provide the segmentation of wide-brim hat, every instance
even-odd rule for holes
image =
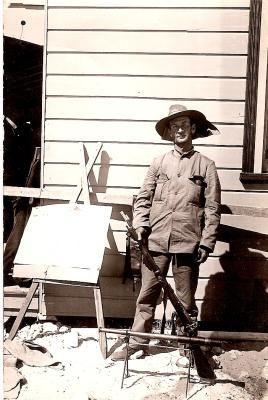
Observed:
[[[184,106],[179,104],[175,104],[170,106],[168,116],[163,118],[156,123],[155,128],[158,133],[164,140],[173,141],[169,127],[169,122],[175,118],[180,117],[186,116],[190,118],[191,122],[196,124],[196,131],[193,139],[205,137],[220,133],[216,127],[211,122],[207,120],[204,114],[196,110],[189,110]]]

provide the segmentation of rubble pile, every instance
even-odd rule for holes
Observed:
[[[88,400],[178,400],[186,398],[187,369],[178,368],[175,363],[178,357],[178,350],[150,347],[148,356],[141,359],[129,359],[129,377],[123,377],[123,370],[124,362],[114,362],[108,357],[105,361],[101,354],[98,342],[98,328],[72,327],[55,322],[39,322],[25,326],[17,333],[16,340],[24,344],[28,341],[47,350],[58,363],[51,365],[34,367],[23,363],[15,365],[18,372],[17,378],[21,389],[11,397],[20,400]],[[217,357],[222,367],[215,371],[217,378],[215,385],[201,384],[195,371],[191,369],[191,375],[188,387],[188,398],[194,400],[259,400],[268,399],[268,348],[267,343],[253,342],[246,346],[242,344],[227,348]],[[109,352],[122,343],[115,334],[108,334],[107,339]]]

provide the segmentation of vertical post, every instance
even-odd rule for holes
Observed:
[[[86,167],[85,154],[84,149],[84,145],[81,141],[79,144],[80,156],[80,163],[81,179],[83,194],[84,205],[85,204],[90,204],[90,198],[89,191],[87,174]]]
[[[74,201],[75,203],[78,199],[82,188],[83,192],[83,196],[84,204],[90,205],[90,198],[88,182],[88,175],[92,169],[95,162],[100,152],[103,144],[98,142],[95,150],[89,158],[89,159],[86,163],[84,145],[81,141],[79,144],[80,158],[81,183],[81,187],[78,187],[75,194],[73,198],[70,202]],[[96,314],[97,322],[97,328],[104,327],[104,321],[102,301],[101,292],[99,282],[93,288]],[[108,357],[107,356],[107,349],[106,332],[99,332],[99,343],[101,352],[104,358]]]
[[[95,307],[96,312],[97,324],[98,328],[106,326],[104,324],[104,322],[103,308],[102,303],[101,290],[99,286],[93,288],[94,293]],[[106,333],[99,330],[99,341],[101,352],[104,358],[108,357],[107,356],[107,346]]]
[[[39,286],[38,301],[38,319],[41,319],[43,315],[42,309],[43,299],[43,292],[44,286],[43,282],[39,282]]]

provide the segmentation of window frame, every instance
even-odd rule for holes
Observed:
[[[255,151],[256,133],[256,126],[258,94],[259,70],[260,42],[261,38],[262,5],[263,0],[251,0],[250,5],[249,30],[248,37],[247,75],[245,107],[244,132],[243,152],[242,169],[240,176],[241,183],[268,183],[268,173],[262,172],[254,172]],[[266,105],[268,95],[266,87]],[[264,115],[266,125],[267,127],[267,117]],[[264,153],[261,151],[262,157]]]

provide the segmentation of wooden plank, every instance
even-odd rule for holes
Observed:
[[[242,246],[241,243],[241,237],[237,237],[236,240],[232,239],[218,240],[214,249],[213,256],[222,257],[220,256],[232,255],[241,257],[245,255],[245,251],[248,256],[261,257],[268,258],[267,243],[267,238],[264,237],[262,240],[258,239],[258,235],[256,233],[256,239],[250,238],[247,240],[243,239],[244,241]],[[113,253],[120,252],[120,253],[125,252],[125,232],[113,232],[114,244],[111,248]],[[241,231],[237,230],[240,235]]]
[[[74,298],[73,296],[59,297],[47,296],[43,305],[43,307],[47,315],[58,315],[91,316],[95,315],[94,301],[89,301],[88,297],[81,298],[76,296],[81,288],[77,288]],[[103,307],[106,317],[121,318],[133,318],[135,311],[135,296],[133,297],[125,298],[121,298],[119,302],[117,298],[109,299],[111,298],[104,299],[103,303]],[[206,298],[205,301],[201,300],[197,300],[197,304],[199,311],[199,320],[215,321],[215,319],[221,320],[224,309],[224,303],[219,299],[210,299]],[[20,307],[20,304],[17,298],[11,298],[9,302],[10,308],[7,312],[14,315]],[[155,317],[158,319],[162,318],[163,309],[161,304],[157,308]],[[169,318],[173,310],[168,302],[167,311],[167,315]],[[244,302],[240,302],[242,309]],[[138,293],[139,292],[135,292],[137,297]],[[214,313],[216,309],[218,313]],[[244,288],[248,288],[245,285]]]
[[[45,127],[45,139],[48,141],[80,141],[87,143],[102,141],[103,143],[108,142],[139,143],[148,143],[152,144],[157,143],[165,143],[155,130],[155,122],[125,121],[104,121],[76,120],[55,120],[46,120]],[[221,133],[220,135],[216,135],[206,138],[200,138],[195,140],[195,145],[202,144],[207,145],[211,144],[220,145],[238,145],[242,146],[243,142],[243,125],[216,125]]]
[[[205,33],[165,32],[115,32],[111,31],[107,32],[99,31],[100,32],[88,31],[48,31],[48,37],[47,48],[48,52],[106,52],[124,52],[131,53],[135,52],[148,53],[180,53],[194,53],[201,54],[205,53],[214,54],[247,54],[247,41],[248,37],[247,33],[211,33]]]
[[[21,287],[18,285],[14,285],[12,286],[8,286],[4,287],[4,295],[6,296],[10,296],[25,297],[27,294],[29,290],[30,289],[25,287]],[[38,290],[34,296],[34,297],[38,297]]]
[[[29,306],[37,289],[39,284],[38,283],[33,281],[24,301],[15,320],[9,333],[8,339],[13,340],[20,326]]]
[[[97,323],[97,327],[100,328],[105,326],[104,321],[103,308],[102,301],[102,297],[100,288],[99,287],[93,289],[94,294],[95,308]],[[107,345],[106,334],[103,332],[99,332],[98,336],[100,349],[104,359],[106,359],[107,355]]]
[[[96,164],[100,163],[103,165],[109,164],[110,165],[126,164],[133,165],[148,165],[153,158],[165,153],[173,148],[173,145],[161,145],[155,144],[154,146],[143,144],[111,144],[105,143],[103,146],[102,151],[96,160]],[[195,146],[196,150],[200,152],[209,158],[214,160],[217,167],[224,168],[242,168],[242,147],[205,147]],[[45,162],[75,163],[79,162],[79,156],[75,151],[76,143],[50,142],[45,142]],[[85,146],[89,154],[92,144],[86,145]]]
[[[256,232],[261,233],[265,235],[268,235],[268,220],[267,218],[248,216],[230,215],[222,215],[221,222],[222,224],[226,225],[247,231]],[[267,246],[268,244],[268,236],[267,237]]]
[[[247,285],[255,280],[263,279],[265,277],[268,260],[262,257],[250,257],[246,256],[239,258],[232,256],[227,256],[219,258],[215,257],[210,257],[206,263],[200,267],[200,287],[198,296],[202,297],[208,284],[223,285],[236,285],[241,283]],[[128,279],[123,285],[121,276],[101,276],[100,280],[100,284],[105,298],[114,298],[123,299],[136,297],[136,293],[133,290],[131,279]],[[56,286],[51,284],[46,284],[44,291],[46,297],[74,297],[85,298],[92,297],[92,289],[84,287],[76,287],[65,285]],[[174,286],[171,268],[168,274],[168,281]],[[139,284],[136,289],[139,291]]]
[[[256,233],[256,239],[250,236],[247,240],[243,238],[243,245],[241,245],[241,230],[233,228],[233,232],[238,232],[238,236],[235,240],[235,238],[228,239],[228,237],[223,238],[217,241],[214,252],[213,252],[212,256],[220,257],[228,255],[231,255],[240,257],[246,254],[250,257],[261,257],[268,258],[267,243],[267,238],[264,234],[262,238],[258,237],[261,236]],[[126,249],[126,235],[124,231],[112,231],[112,242],[106,246],[107,248],[106,254],[113,254],[124,253]]]
[[[245,215],[253,217],[258,217],[267,218],[268,216],[268,208],[266,207],[260,208],[262,207],[251,207],[231,205],[222,204],[221,209],[222,214],[228,214]]]
[[[222,192],[222,214],[229,214],[244,215],[246,216],[267,218],[268,213],[267,204],[267,193],[248,193],[246,192],[236,193]],[[112,215],[110,221],[110,226],[112,230],[119,230],[123,227],[121,218],[119,215],[119,211],[123,210],[131,215],[131,210],[133,198],[133,194],[136,194],[138,189],[135,191],[128,190],[128,195],[120,195],[105,193],[91,193],[91,203],[100,205],[105,204],[113,205]],[[47,188],[43,189],[44,190],[31,188],[29,189],[21,187],[10,187],[4,186],[4,195],[30,197],[50,199],[46,201],[46,205],[63,203],[68,200],[69,201],[74,189],[65,187],[58,190],[59,191]],[[123,189],[113,189],[121,192]],[[250,206],[248,205],[254,203],[255,207]]]
[[[13,309],[12,306],[13,303],[11,299],[11,302],[9,303],[11,307],[9,309],[9,307],[4,309],[4,317],[16,317],[16,316],[18,312],[19,308],[17,307]],[[37,318],[38,314],[38,307],[36,307],[32,310],[27,309],[26,316],[28,318]]]
[[[242,255],[238,258],[229,254],[219,257],[213,256],[208,258],[208,260],[200,267],[200,278],[209,278],[215,276],[215,277],[223,275],[227,278],[231,276],[238,279],[264,279],[266,275],[268,261],[267,258],[260,256],[255,257],[246,251],[244,256]],[[122,279],[125,259],[125,254],[109,254],[104,255],[103,265],[100,274],[101,277],[117,277]],[[168,275],[172,277],[172,271],[170,268]]]
[[[145,2],[142,0],[124,0],[124,3],[120,0],[101,0],[101,4],[99,0],[69,0],[68,5],[72,7],[104,7],[111,8],[109,7],[137,8],[135,7],[145,8],[149,7],[156,8],[171,7],[180,8],[184,7],[197,8],[215,7],[226,8],[238,8],[249,7],[249,0],[234,0],[230,3],[229,1],[223,0],[202,0],[202,4],[199,0],[180,0],[180,3],[176,0],[148,0]],[[66,8],[66,0],[48,0],[48,7],[61,7]]]
[[[220,323],[221,327],[224,323],[226,329],[227,324],[230,330],[237,329],[242,325],[243,321],[234,316],[234,311],[239,315],[245,319],[247,318],[247,304],[245,301],[240,303],[240,307],[238,307],[234,310],[230,303],[224,303],[216,299],[205,299],[205,301],[201,300],[197,300],[198,316],[198,321],[208,322],[211,324],[216,323]],[[162,304],[156,307],[155,319],[161,320],[163,313],[163,308]],[[168,301],[166,312],[167,319],[171,319],[173,308]],[[253,331],[257,329],[256,322],[254,322],[252,326],[249,321],[246,330],[252,328]],[[267,329],[267,322],[261,324],[262,327],[259,329],[264,329],[264,324]],[[216,325],[215,329],[218,329]],[[259,319],[261,317],[258,315]]]
[[[245,85],[246,81],[241,79],[223,79],[192,78],[171,78],[159,77],[155,78],[147,77],[111,77],[103,76],[99,77],[85,76],[72,76],[72,79],[68,76],[47,76],[47,95],[90,96],[114,96],[115,92],[117,96],[140,98],[177,98],[179,93],[180,98],[197,99],[215,99],[244,100],[245,96]]]
[[[59,298],[47,297],[45,302],[42,304],[46,315],[50,315],[87,316],[95,316],[95,311],[94,302],[88,300],[88,298],[79,298],[69,297]],[[214,299],[205,299],[205,301],[201,300],[196,301],[199,311],[199,320],[212,322],[221,321],[224,316],[226,319],[226,304]],[[108,299],[104,300],[105,317],[122,318],[133,318],[135,311],[135,298],[131,298],[129,299],[121,299],[119,303],[117,299]],[[17,299],[10,299],[11,309],[7,310],[4,315],[15,315],[20,305],[16,306],[12,301]],[[162,304],[157,306],[155,318],[161,320],[163,312]],[[167,316],[169,319],[173,310],[168,301],[167,310]],[[245,309],[245,302],[242,302],[240,308]],[[37,314],[32,312],[32,316]]]
[[[57,316],[86,316],[84,317],[92,316],[96,316],[94,301],[88,301],[74,298],[64,298],[64,300],[60,298],[52,298],[48,299],[43,303],[43,307],[45,315],[50,316],[56,315]],[[119,302],[117,299],[108,299],[103,301],[103,309],[106,317],[117,318],[133,318],[135,311],[135,300],[123,300]]]
[[[247,191],[238,193],[232,192],[222,192],[222,204],[226,204],[231,206],[233,205],[237,206],[238,205],[245,207],[252,207],[254,204],[254,207],[259,208],[267,208],[267,193],[260,193],[251,191],[245,192]]]
[[[211,279],[215,278],[230,279],[265,279],[268,263],[267,258],[261,256],[259,257],[250,256],[249,252],[245,251],[245,254],[240,257],[229,255],[218,257],[209,257],[207,261],[201,266],[199,274],[200,278],[207,278]],[[170,270],[168,275],[172,276],[172,271]]]
[[[240,308],[243,309],[252,297],[254,288],[254,282],[246,281],[242,284],[238,282],[226,282],[217,280],[217,282],[211,282],[208,288],[206,283],[199,282],[196,297],[200,315],[199,313],[200,318],[205,313],[207,317],[212,317],[211,313],[215,312],[215,305],[217,308],[217,313],[220,313],[226,309],[226,305],[231,303],[226,303],[229,299],[230,292],[235,293],[240,293]],[[78,297],[74,294],[65,297],[49,295],[44,298],[44,308],[46,308],[46,313],[54,315],[72,315],[72,313],[77,313],[77,315],[84,315],[87,313],[95,314],[92,299]],[[118,317],[118,313],[125,312],[129,318],[133,318],[135,310],[135,302],[139,292],[135,291],[135,296],[129,297],[127,296],[123,297],[111,296],[106,297],[103,293],[103,308],[105,316]],[[162,303],[157,309],[156,314],[156,318],[159,318],[159,313],[162,318]],[[167,313],[170,317],[173,308],[168,301]],[[218,293],[217,300],[215,300],[215,291]],[[169,281],[174,288],[173,280]],[[202,299],[205,292],[205,300]],[[205,306],[206,311],[201,309]]]
[[[225,255],[219,256],[210,255],[206,262],[201,265],[199,275],[199,279],[207,279],[212,280],[217,279],[230,280],[238,280],[242,279],[244,280],[261,279],[265,279],[268,262],[268,259],[259,254],[255,257],[253,252],[251,256],[248,251],[245,251],[245,254],[238,257],[229,253]],[[172,267],[171,265],[168,272],[168,276],[172,278]]]
[[[82,316],[86,317],[91,316],[95,316],[95,308],[93,302],[88,302],[84,299],[77,301],[73,298],[69,298],[63,302],[58,299],[53,299],[43,304],[44,310],[47,316]],[[136,306],[135,303],[135,299],[124,299],[119,302],[115,299],[104,300],[105,316],[115,318],[133,318]],[[199,321],[222,322],[222,317],[227,315],[223,315],[224,311],[223,304],[213,300],[206,300],[205,302],[201,301],[197,301],[197,305],[199,312]],[[155,319],[162,320],[163,310],[162,304],[157,306],[155,315]],[[174,308],[168,302],[166,313],[168,318],[170,318]],[[203,310],[205,304],[205,313]]]
[[[96,187],[102,187],[98,190],[104,192],[107,191],[106,187],[115,187],[136,189],[140,187],[146,174],[148,167],[125,166],[107,165],[101,166],[97,165],[93,167],[94,178],[89,179],[90,185],[94,191],[98,191]],[[44,185],[75,185],[78,179],[79,173],[78,165],[70,164],[45,164],[44,169]],[[240,170],[218,170],[219,177],[221,182],[222,190],[245,190],[239,179],[240,174]]]
[[[47,298],[45,303],[44,301],[42,305],[45,314],[49,316],[95,316],[95,309],[93,301],[89,302],[86,298],[80,298],[76,299],[71,297],[62,299],[60,298],[51,299]],[[104,301],[105,316],[115,318],[133,318],[136,306],[135,303],[135,298],[131,299],[123,299],[119,302],[115,299],[108,299]],[[202,301],[198,300],[197,305],[199,312],[199,320],[212,322],[214,321],[222,321],[223,304],[214,300],[208,299],[210,300]],[[5,309],[5,315],[16,315],[19,308],[19,304],[15,305],[14,298],[10,300],[11,309]],[[161,320],[163,313],[163,309],[162,304],[157,306],[155,318]],[[170,318],[173,309],[168,301],[167,310],[167,317]],[[29,316],[37,316],[37,308],[36,308],[26,314]],[[205,304],[205,312],[202,311]],[[214,313],[216,309],[218,313]]]
[[[3,195],[6,196],[10,196],[29,197],[40,198],[41,194],[41,189],[39,188],[18,187],[8,186],[4,186],[3,189]]]
[[[58,204],[51,206],[33,208],[32,212],[17,253],[15,258],[13,275],[17,277],[25,277],[24,272],[24,264],[29,271],[27,276],[31,275],[31,278],[46,279],[58,281],[76,281],[96,284],[103,258],[103,254],[107,237],[107,231],[111,214],[112,207],[99,207],[95,206],[87,207],[75,204],[75,206]],[[98,221],[98,229],[93,229],[92,224],[92,218]],[[90,251],[88,246],[89,242],[94,246],[94,252]],[[35,242],[35,247],[31,246],[33,238],[38,238]],[[76,233],[80,233],[79,238]]]
[[[252,242],[248,241],[243,244],[244,245],[239,247],[239,243],[236,243],[234,246],[232,242],[226,242],[218,241],[214,250],[213,255],[216,256],[224,256],[227,254],[231,254],[235,256],[241,257],[241,256],[245,255],[245,251],[247,251],[247,254],[266,258],[268,257],[268,251],[263,250],[259,250],[260,244],[255,242],[251,243]],[[267,246],[267,244],[266,240],[265,240],[261,247]],[[118,246],[119,248],[119,243]]]
[[[3,189],[5,196],[31,197],[43,199],[50,199],[50,204],[58,204],[64,201],[70,201],[73,193],[74,188],[67,187],[53,188],[47,187],[42,189],[40,188],[12,187],[14,186],[4,186]],[[133,195],[130,193],[123,194],[118,193],[113,194],[105,193],[90,193],[92,203],[97,204],[113,204],[132,205],[133,199]],[[78,199],[82,202],[82,196]],[[53,200],[57,200],[56,202],[51,201]],[[49,201],[46,203],[49,204]]]
[[[45,280],[45,279],[58,281],[60,276],[62,277],[62,281],[77,282],[78,279],[81,282],[88,283],[92,282],[90,275],[90,269],[74,268],[70,268],[55,266],[32,265],[14,264],[13,275],[16,278],[32,278],[34,273],[35,279]]]
[[[257,192],[228,192],[222,191],[222,203],[225,207],[225,212],[232,213],[250,215],[254,214],[252,210],[255,210],[257,217],[264,210],[267,208],[267,193]],[[66,201],[70,200],[74,188],[72,187],[57,186],[53,187],[47,186],[43,189],[18,187],[19,188],[4,186],[4,195],[13,196],[19,196],[40,198],[47,199],[46,204],[52,204],[59,203],[59,199],[65,199]],[[92,194],[92,204],[112,204],[127,205],[131,206],[133,195],[137,194],[138,188],[104,188],[100,187],[95,189],[100,192]],[[251,207],[253,203],[255,207]]]
[[[199,279],[196,293],[195,297],[197,301],[202,301],[205,296],[206,301],[215,299],[215,296],[217,296],[217,302],[223,302],[230,298],[230,293],[239,290],[240,292],[240,298],[241,302],[247,299],[252,297],[254,286],[254,280],[234,281],[220,279]],[[173,289],[175,290],[174,279],[172,278],[167,278],[167,280]]]
[[[165,116],[171,104],[171,100],[147,99],[138,99],[118,98],[114,97],[108,98],[104,98],[54,97],[48,97],[46,103],[46,118],[86,119],[105,120],[109,119],[114,120],[131,120],[156,121]],[[196,109],[204,113],[209,120],[213,122],[230,123],[242,124],[244,119],[244,102],[240,102],[198,101],[191,101],[190,99],[182,103],[189,109]],[[181,102],[183,101],[173,99],[172,102]]]
[[[220,278],[209,279],[201,278],[199,281],[196,296],[196,300],[202,300],[206,295],[206,299],[214,299],[213,293],[216,287],[219,291],[218,301],[228,298],[228,293],[225,289],[231,290],[239,287],[241,290],[241,300],[243,300],[253,292],[254,280],[250,279],[241,281],[237,280],[228,280]],[[110,277],[101,279],[101,286],[103,302],[109,299],[117,299],[118,303],[123,300],[135,299],[140,291],[133,292],[133,283],[129,280],[123,284],[120,278]],[[57,288],[61,291],[57,291],[51,287],[50,290],[45,288],[45,292],[44,299],[49,301],[53,298],[62,301],[71,297],[82,300],[82,298],[88,298],[93,299],[93,290],[89,294],[84,291],[82,296],[81,291],[83,288],[63,286],[61,285]],[[174,281],[173,277],[168,277],[167,280],[175,291]],[[209,290],[207,289],[209,284]]]
[[[42,305],[43,311],[45,315],[66,316],[95,316],[96,314],[94,305],[94,301],[87,301],[84,297],[83,299],[74,297],[65,298],[55,297],[50,297],[45,299]],[[133,318],[135,314],[136,303],[136,298],[130,299],[122,299],[118,300],[114,298],[112,299],[103,299],[103,309],[106,317],[119,318]],[[161,319],[163,314],[162,303],[156,310],[155,319]],[[173,310],[173,308],[169,302],[167,308],[167,317],[170,318]],[[207,315],[209,312],[209,304],[215,304],[215,301],[208,299],[206,301]],[[198,300],[197,305],[201,312],[203,302]],[[217,303],[219,313],[221,303]],[[212,315],[209,315],[209,319],[211,319]]]
[[[19,310],[23,304],[23,303],[25,299],[25,295],[23,296],[17,294],[10,296],[12,295],[5,294],[4,299],[4,309],[7,310],[11,311],[12,309]],[[30,312],[35,311],[33,310],[38,310],[38,299],[39,298],[35,297],[32,299],[27,311]]]
[[[178,9],[136,8],[129,9],[127,8],[121,8],[105,10],[101,8],[88,9],[86,8],[81,12],[76,12],[72,9],[53,8],[48,10],[48,29],[62,29],[67,30],[79,29],[126,30],[155,30],[159,31],[163,30],[212,31],[248,31],[249,14],[249,10],[233,9],[207,9],[202,12],[198,9]]]
[[[102,292],[102,298],[118,298],[118,300],[126,298],[135,298],[136,295],[133,291],[132,284],[129,280],[126,284],[122,284],[122,278],[111,277],[107,278],[100,278],[100,285]],[[80,287],[76,287],[68,285],[59,285],[45,284],[44,291],[45,297],[59,297],[63,298],[70,297],[85,298],[89,298],[94,299],[94,294],[92,288]]]
[[[215,275],[220,276],[224,274],[230,275],[234,278],[238,277],[241,278],[248,278],[261,279],[265,278],[267,267],[267,259],[260,254],[254,256],[254,252],[249,252],[247,248],[243,250],[243,245],[241,245],[241,256],[238,258],[228,253],[220,257],[213,256],[208,258],[208,260],[200,267],[200,277],[205,278],[211,277]],[[110,252],[104,255],[102,266],[100,273],[100,277],[117,277],[122,279],[124,267],[125,259],[124,253],[113,254]],[[54,291],[58,292],[61,290],[57,287]],[[172,276],[172,272],[170,268],[169,275]],[[85,288],[86,293],[91,289]]]
[[[47,316],[95,316],[95,308],[93,302],[88,302],[84,299],[67,298],[64,302],[60,299],[50,298],[52,299],[47,299],[43,306],[43,308]],[[119,318],[133,318],[135,313],[136,306],[135,299],[124,299],[119,302],[115,299],[111,299],[107,300],[104,300],[103,305],[106,317]],[[203,304],[203,301],[197,301],[197,306],[199,310],[199,320],[215,321],[216,320],[221,320],[222,316],[220,312],[220,305],[211,299],[206,302],[206,312],[202,319],[201,318],[201,312]],[[162,320],[163,310],[162,304],[157,306],[155,315],[155,319]],[[168,318],[170,318],[174,308],[168,302],[166,313]],[[218,311],[218,316],[214,314],[213,310],[215,310],[215,304]]]
[[[14,267],[13,277],[18,278],[32,278],[33,272],[38,279],[42,279],[55,280],[57,276],[60,272],[64,278],[63,280],[70,282],[76,282],[79,274],[79,280],[83,282],[88,282],[88,272],[77,268],[73,271],[69,272],[68,270],[66,273],[66,269],[55,266],[49,268],[48,273],[47,272],[47,267],[35,265],[17,265],[17,263]],[[124,265],[124,256],[119,254],[112,254],[108,253],[110,254],[106,254],[106,259],[104,262],[104,267],[103,271],[107,271],[108,276],[111,275],[122,276]],[[120,264],[114,264],[110,269],[110,263],[114,258],[114,262],[120,260]],[[125,232],[122,235],[122,241],[125,241]]]
[[[85,153],[85,151],[84,146],[82,142],[79,143],[80,147],[80,161],[81,181],[81,186],[83,197],[84,204],[86,204],[90,205],[90,200],[88,182],[88,176],[86,168]],[[78,199],[80,194],[80,188],[78,188],[77,194],[75,197],[74,202],[77,202]],[[94,163],[94,161],[90,163],[89,167],[89,171],[91,170]]]
[[[81,53],[73,54],[65,54],[49,53],[47,57],[47,74],[77,74],[85,75],[89,74],[96,75],[109,75],[158,76],[171,76],[178,77],[182,76],[205,77],[246,77],[246,56],[234,55],[235,56],[217,55],[190,55],[182,55],[174,54],[170,55],[130,54],[85,54]]]
[[[257,217],[268,218],[268,208],[266,207],[267,199],[267,193],[261,193],[265,202],[263,207],[258,206],[258,203],[256,207],[248,206],[244,206],[241,202],[239,205],[228,203],[222,202],[221,209],[222,214],[240,215],[244,215],[253,217]],[[59,200],[46,200],[46,204],[54,204],[59,203]],[[234,193],[232,197],[232,202],[240,203],[237,198],[234,198]],[[258,193],[252,193],[254,197],[256,197],[257,201],[259,200]],[[125,204],[131,205],[132,196],[127,203],[125,200]],[[98,200],[94,198],[93,203],[98,205]],[[119,206],[123,210],[123,202]],[[115,225],[113,219],[111,225],[112,227]],[[131,212],[129,206],[127,212]],[[66,196],[66,193],[64,192],[63,196]],[[223,191],[222,198],[225,194]],[[113,206],[116,208],[116,205]],[[255,204],[257,203],[252,202]],[[123,195],[122,198],[123,200]]]
[[[244,207],[240,207],[240,211],[241,215],[223,214],[221,216],[221,224],[224,226],[236,228],[237,230],[241,230],[241,236],[244,231],[246,236],[248,231],[252,233],[254,232],[259,233],[263,235],[267,235],[267,247],[268,245],[268,208],[266,208],[266,215],[265,213],[265,209],[261,209],[263,214],[258,216],[256,208],[256,213],[257,214],[253,215],[254,208],[251,214],[242,208]],[[125,231],[126,227],[125,223],[120,216],[119,212],[123,210],[125,212],[131,217],[132,212],[130,207],[126,210],[121,206],[114,206],[114,217],[112,218],[110,223],[112,231]],[[243,210],[245,212],[243,215]],[[236,207],[239,209],[239,206]]]
[[[122,254],[117,253],[119,254],[104,254],[104,257],[102,267],[100,273],[100,277],[108,276],[119,277],[120,277],[122,281],[123,274],[125,261],[125,256],[122,252]]]

